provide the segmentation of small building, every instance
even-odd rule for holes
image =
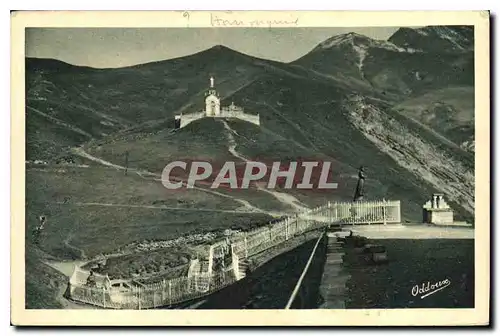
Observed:
[[[454,222],[453,211],[444,199],[444,195],[436,193],[432,195],[432,199],[426,202],[423,206],[423,223],[426,223],[440,225],[452,225]]]

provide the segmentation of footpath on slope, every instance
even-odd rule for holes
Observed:
[[[299,212],[304,211],[309,209],[305,205],[293,196],[286,193],[279,192],[266,189],[259,185],[257,185],[257,190],[270,194],[282,203],[292,208],[295,212]],[[228,151],[234,156],[247,163],[251,161],[238,152],[236,150],[237,144],[233,135],[234,134],[238,136],[238,133],[230,127],[228,123],[224,120],[222,120],[225,129],[228,131],[227,134],[229,145]]]
[[[261,209],[253,205],[248,201],[218,192],[195,186],[193,186],[193,189],[211,194],[225,198],[231,199],[241,204],[244,208],[250,210],[247,212],[257,212],[264,213],[268,214],[272,216],[279,216],[279,214]],[[73,148],[73,152],[74,154],[106,166],[121,170],[127,169],[126,167],[114,164],[110,162],[94,156],[88,153],[82,148],[78,147],[79,148]],[[147,171],[143,171],[132,168],[128,168],[128,171],[136,174],[145,179],[149,178],[156,181],[161,181],[161,175]],[[180,179],[176,179],[176,180],[186,185],[187,181]]]

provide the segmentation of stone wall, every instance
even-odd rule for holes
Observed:
[[[218,115],[210,116],[206,116],[205,112],[200,112],[182,115],[175,116],[176,119],[180,119],[180,129],[186,126],[192,122],[206,117],[223,118],[234,118],[238,119],[255,124],[256,125],[260,125],[260,119],[259,115],[255,115],[244,113],[243,110],[236,109],[236,110],[229,109],[225,109]]]
[[[196,113],[188,114],[180,116],[181,121],[180,124],[180,128],[184,127],[190,123],[194,121],[205,117],[205,112],[200,112]]]
[[[255,115],[242,113],[242,114],[234,117],[251,123],[252,123],[256,125],[260,125],[260,117],[259,115]]]

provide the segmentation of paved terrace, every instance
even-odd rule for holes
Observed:
[[[319,291],[324,301],[320,304],[319,308],[324,309],[346,309],[345,304],[347,297],[347,282],[351,276],[344,270],[343,263],[345,252],[342,242],[338,240],[338,237],[345,237],[351,230],[354,236],[361,236],[371,239],[405,239],[414,240],[437,239],[474,239],[474,229],[469,226],[460,225],[456,226],[441,226],[422,224],[410,224],[406,225],[398,224],[391,224],[389,225],[343,225],[341,231],[327,232],[318,239],[315,247],[311,253],[309,260],[301,275],[289,300],[286,309],[300,308],[303,300],[304,292],[303,280],[307,275],[309,266],[315,258],[324,258],[324,266],[319,285]],[[326,240],[326,248],[320,252],[317,248],[322,239]]]
[[[370,239],[474,239],[474,230],[472,227],[446,226],[439,226],[420,224],[401,225],[395,224],[390,225],[365,225],[343,226],[343,230],[352,230],[355,235],[365,236]]]

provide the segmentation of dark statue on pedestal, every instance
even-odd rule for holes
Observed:
[[[354,197],[353,201],[355,202],[358,201],[362,200],[364,195],[364,185],[365,177],[364,166],[361,166],[358,171],[358,180]]]

